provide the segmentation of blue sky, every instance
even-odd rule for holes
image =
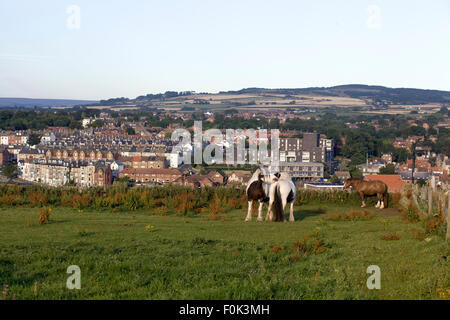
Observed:
[[[450,0],[410,1],[320,0],[316,1],[222,0],[70,0],[0,0],[0,97],[99,99],[124,96],[132,98],[140,95],[174,90],[179,91],[189,90],[214,92],[252,87],[283,88],[336,85],[354,83],[450,90]],[[67,12],[69,5],[77,5],[80,10],[80,27],[73,29],[73,11]]]

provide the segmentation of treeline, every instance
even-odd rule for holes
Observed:
[[[173,91],[167,91],[163,93],[153,94],[142,95],[135,98],[137,99],[131,99],[123,97],[107,99],[108,100],[101,100],[97,105],[121,105],[129,103],[140,103],[149,101],[154,100],[163,100],[165,99],[191,95],[195,92],[191,91],[185,91],[181,92]]]
[[[63,126],[75,129],[82,129],[81,119],[88,117],[94,117],[100,114],[100,110],[72,108],[72,109],[55,111],[38,109],[39,110],[20,109],[16,110],[12,109],[13,110],[6,109],[0,110],[0,129],[5,130],[41,130],[51,126]]]
[[[171,185],[158,187],[128,187],[122,184],[106,188],[91,188],[80,191],[73,187],[18,186],[12,185],[0,185],[0,206],[7,207],[65,207],[80,210],[101,210],[124,211],[149,210],[151,214],[159,214],[163,215],[170,214],[182,215],[195,214],[216,214],[225,213],[230,210],[247,208],[247,200],[244,188],[222,187],[215,187],[191,188]],[[357,194],[340,191],[323,192],[311,190],[298,189],[296,199],[296,205],[304,205],[309,204],[324,205],[329,204],[347,206],[360,206],[361,200]],[[368,200],[368,205],[375,205],[376,198]],[[390,200],[391,205],[396,201]]]

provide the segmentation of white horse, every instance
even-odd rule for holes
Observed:
[[[260,169],[257,169],[249,181],[247,185],[246,192],[248,203],[248,211],[247,216],[245,220],[246,222],[251,221],[252,217],[252,210],[254,201],[259,201],[258,216],[257,221],[263,221],[262,212],[263,206],[264,204],[268,205],[269,199],[269,194],[271,183],[276,181],[278,178],[274,175],[266,176],[262,174]],[[266,216],[267,221],[267,217],[268,213]]]
[[[268,214],[266,217],[266,221],[274,221],[274,218],[272,212],[272,206],[275,212],[275,221],[280,221],[285,221],[284,213],[284,209],[287,203],[290,203],[290,213],[289,222],[295,222],[294,213],[294,205],[296,194],[296,189],[295,185],[292,180],[288,174],[283,172],[284,173],[278,174],[279,180],[271,184],[269,192],[269,199]]]

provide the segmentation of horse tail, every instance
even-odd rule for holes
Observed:
[[[389,195],[388,190],[388,186],[386,185],[385,191],[383,195],[384,208],[388,208]]]
[[[279,222],[282,221],[283,221],[283,216],[284,214],[282,205],[282,201],[280,191],[280,186],[277,182],[277,184],[275,187],[274,197],[274,201],[275,221]]]

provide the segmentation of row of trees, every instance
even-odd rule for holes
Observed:
[[[40,110],[16,109],[4,109],[0,111],[0,129],[5,130],[41,130],[51,126],[57,126],[68,127],[74,129],[82,129],[81,119],[88,117],[94,117],[100,114],[100,110],[72,108],[72,109],[55,111],[38,109]]]

